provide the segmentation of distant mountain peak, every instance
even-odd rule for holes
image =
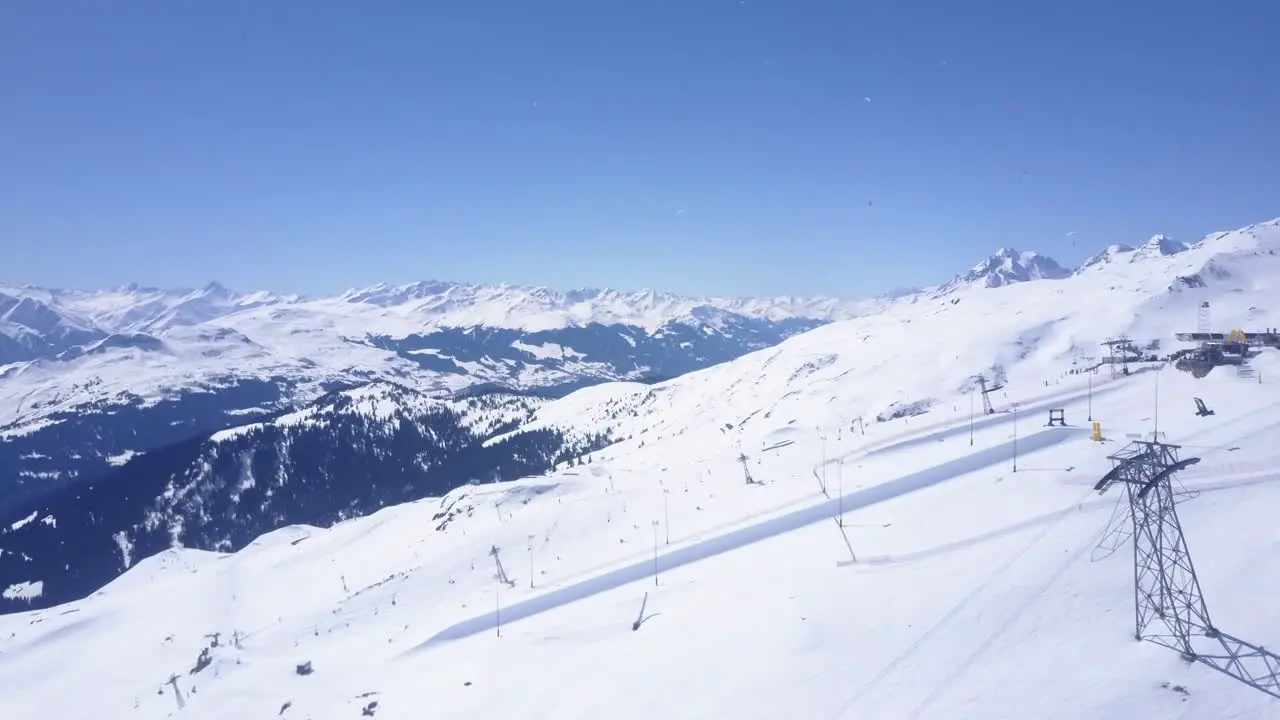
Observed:
[[[1125,244],[1113,244],[1084,261],[1075,272],[1079,273],[1095,267],[1099,267],[1118,262],[1137,262],[1145,259],[1167,257],[1181,253],[1191,248],[1187,244],[1173,239],[1163,234],[1155,234],[1142,246],[1136,248]]]
[[[461,283],[435,280],[424,280],[396,286],[380,282],[367,288],[353,288],[342,294],[338,299],[347,302],[369,304],[385,307],[403,304],[435,296],[445,295],[459,288],[471,287]]]
[[[1011,247],[1003,247],[975,266],[965,275],[948,284],[948,288],[960,285],[977,285],[987,287],[998,287],[1035,280],[1048,279],[1061,279],[1071,275],[1070,271],[1064,268],[1053,259],[1033,251],[1021,251]]]
[[[1167,256],[1176,254],[1184,251],[1189,248],[1186,244],[1168,237],[1162,234],[1156,234],[1150,238],[1140,251],[1150,254],[1158,254],[1162,256]]]
[[[1081,272],[1089,268],[1104,265],[1112,262],[1121,257],[1135,252],[1135,248],[1131,246],[1117,243],[1118,244],[1112,244],[1103,250],[1085,260],[1080,266],[1077,272]]]

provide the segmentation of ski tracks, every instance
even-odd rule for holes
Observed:
[[[1095,533],[1054,570],[1047,580],[1023,599],[1007,617],[1005,621],[1000,624],[966,657],[957,666],[942,682],[933,686],[932,690],[914,710],[909,717],[913,719],[926,717],[923,713],[940,697],[946,694],[974,663],[992,647],[1009,629],[1013,627],[1026,611],[1043,599],[1048,592],[1085,553],[1095,546],[1107,530],[1104,526],[1102,531]]]
[[[954,627],[960,633],[967,633],[974,624],[981,623],[984,610],[989,610],[991,604],[984,601],[984,596],[992,595],[999,586],[999,581],[1043,540],[1061,525],[1066,518],[1076,516],[1078,513],[1065,513],[1046,525],[1015,553],[998,566],[989,576],[970,591],[932,626],[887,664],[835,712],[834,718],[856,717],[850,712],[857,709],[860,717],[866,716],[864,700],[917,654],[919,650]],[[962,661],[944,684],[936,688],[915,711],[913,717],[917,716],[949,685],[963,673],[964,667],[996,641],[1018,616],[1037,601],[1078,558],[1095,542],[1096,538],[1085,544],[1058,569],[1047,582],[1023,599],[1011,615],[1006,615],[1007,620],[989,633],[986,640],[966,659]],[[974,623],[962,626],[953,622],[970,610],[974,616]],[[1068,506],[1080,506],[1092,489]],[[952,646],[963,646],[966,640],[958,638]]]

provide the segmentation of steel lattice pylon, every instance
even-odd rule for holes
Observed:
[[[1172,479],[1177,472],[1199,462],[1199,458],[1178,459],[1179,446],[1153,441],[1135,441],[1110,457],[1114,467],[1094,488],[1101,494],[1117,483],[1125,484],[1133,529],[1135,596],[1135,636],[1178,651],[1187,661],[1198,661],[1273,696],[1280,697],[1280,656],[1219,631],[1210,618],[1178,517]]]

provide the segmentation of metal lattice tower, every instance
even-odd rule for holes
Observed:
[[[1125,485],[1133,529],[1135,596],[1135,639],[1146,640],[1178,651],[1186,660],[1200,662],[1268,694],[1280,697],[1280,656],[1222,632],[1211,621],[1176,510],[1172,479],[1177,472],[1199,462],[1199,458],[1177,459],[1180,446],[1154,441],[1135,441],[1112,456],[1113,469],[1094,486],[1101,495],[1118,482]]]
[[[495,545],[491,547],[489,554],[494,558],[496,567],[496,576],[499,581],[511,587],[515,587],[515,582],[508,577],[502,564],[499,555],[500,549]]]
[[[1211,313],[1210,304],[1207,300],[1200,304],[1198,315],[1198,332],[1202,334],[1207,334],[1211,332]]]
[[[1112,379],[1116,379],[1122,375],[1128,375],[1128,366],[1131,350],[1131,340],[1123,334],[1118,337],[1108,339],[1102,344],[1108,347],[1109,360]]]
[[[1003,385],[998,384],[988,387],[986,383],[986,379],[984,375],[977,375],[973,377],[977,382],[979,387],[979,391],[982,397],[983,411],[985,415],[990,415],[996,413],[989,398],[989,394],[1004,387]]]
[[[748,466],[749,458],[741,451],[739,455],[736,459],[743,467],[745,478],[747,484],[762,484],[755,480],[750,471]]]

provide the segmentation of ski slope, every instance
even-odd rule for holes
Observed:
[[[923,489],[965,473],[976,471],[1013,458],[1016,452],[1031,453],[1084,435],[1064,429],[1042,431],[1021,439],[987,448],[967,456],[942,463],[868,488],[821,502],[665,553],[656,554],[653,563],[638,562],[542,595],[522,601],[501,611],[502,619],[508,623],[551,610],[631,583],[820,522],[832,520],[842,510],[852,511]],[[459,639],[498,627],[498,617],[491,613],[474,617],[446,628],[429,640],[428,644],[441,641]]]
[[[6,713],[18,717],[355,717],[374,700],[376,717],[858,718],[1115,717],[1264,717],[1278,710],[1265,695],[1197,666],[1187,666],[1164,648],[1131,641],[1132,568],[1125,548],[1093,562],[1115,503],[1090,491],[1125,434],[1150,431],[1155,373],[1142,373],[1093,395],[1094,411],[1117,441],[1093,444],[1082,428],[1048,429],[1028,411],[1020,411],[1019,470],[1012,473],[1012,413],[975,421],[973,450],[966,437],[900,426],[896,449],[888,434],[827,436],[828,470],[843,466],[845,543],[834,520],[840,504],[823,496],[812,478],[823,448],[816,430],[749,466],[764,486],[747,486],[734,453],[696,453],[708,438],[672,437],[655,453],[611,460],[546,477],[461,491],[459,496],[396,507],[328,530],[288,527],[233,556],[177,550],[144,561],[95,597],[52,610],[0,618],[0,678]],[[1186,479],[1201,494],[1180,508],[1210,608],[1224,628],[1259,643],[1280,635],[1280,613],[1257,601],[1280,588],[1280,564],[1267,520],[1280,510],[1279,473],[1254,470]],[[1196,382],[1167,370],[1161,373],[1164,433],[1203,457],[1202,467],[1227,469],[1271,457],[1280,435],[1280,402],[1229,375]],[[658,586],[652,579],[653,528],[668,498],[673,550],[659,537]],[[514,587],[498,587],[488,549],[497,544]],[[1207,394],[1218,415],[1197,419],[1185,394]],[[207,668],[188,674],[213,632],[223,634]],[[433,517],[449,504],[471,507],[438,532]],[[41,680],[55,672],[82,680],[81,693]],[[175,672],[184,700],[181,712],[167,680]],[[293,666],[310,661],[315,674],[299,677]],[[501,638],[494,633],[497,607],[504,617]],[[638,631],[631,629],[643,602],[647,610]]]

